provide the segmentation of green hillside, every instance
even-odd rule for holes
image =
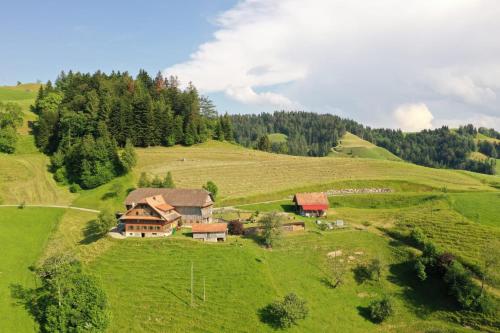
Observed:
[[[0,153],[0,200],[5,204],[17,204],[23,202],[35,204],[45,203],[48,204],[69,204],[73,200],[74,196],[70,194],[67,188],[57,185],[52,176],[48,171],[49,159],[46,155],[40,153],[35,147],[33,136],[29,134],[28,121],[36,120],[36,115],[30,111],[30,105],[34,103],[34,99],[40,85],[38,84],[27,84],[13,87],[0,87],[0,102],[14,102],[21,105],[25,114],[25,120],[23,125],[19,130],[20,135],[15,154],[9,154]]]
[[[34,265],[43,252],[46,243],[50,235],[64,211],[62,209],[30,208],[21,209],[3,207],[0,211],[0,242],[2,249],[2,255],[0,259],[0,332],[33,332],[36,326],[34,321],[22,306],[16,306],[17,299],[12,297],[12,293],[19,285],[26,288],[35,286],[34,274],[29,270],[30,266]]]
[[[377,146],[367,141],[362,139],[355,135],[348,132],[342,137],[338,146],[333,148],[332,152],[329,156],[354,157],[375,159],[395,161],[400,161],[401,159],[387,150],[383,148]]]

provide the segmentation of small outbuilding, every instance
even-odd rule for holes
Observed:
[[[213,242],[221,242],[226,240],[227,236],[228,229],[227,227],[227,223],[214,223],[210,224],[192,224],[192,233],[193,239],[199,239],[204,241]]]
[[[296,193],[293,200],[296,205],[298,213],[303,216],[312,217],[310,216],[321,217],[326,216],[326,213],[329,207],[329,202],[326,193],[319,192],[319,193]]]

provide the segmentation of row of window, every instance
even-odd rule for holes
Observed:
[[[160,226],[137,226],[129,225],[128,228],[128,230],[160,230]]]

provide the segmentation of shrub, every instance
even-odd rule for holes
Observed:
[[[426,280],[427,276],[425,269],[425,265],[419,260],[417,260],[414,267],[417,277],[422,281]]]
[[[208,181],[204,186],[203,184],[203,189],[204,189],[209,192],[210,192],[214,201],[216,200],[218,192],[218,188],[216,184],[212,181]]]
[[[418,247],[421,248],[422,248],[427,241],[427,237],[426,236],[420,228],[416,227],[412,229],[410,233],[410,238],[413,244]]]
[[[53,177],[54,177],[55,181],[61,183],[65,183],[67,178],[67,176],[66,169],[63,167],[56,170]]]
[[[228,223],[228,228],[229,234],[234,235],[242,235],[244,232],[244,228],[243,223],[237,220],[233,220]]]
[[[379,323],[387,319],[393,312],[393,307],[392,302],[388,297],[384,297],[384,298],[380,300],[376,300],[371,303],[370,304],[368,309],[369,311],[369,315],[370,319],[374,322]]]
[[[366,267],[371,280],[380,280],[381,273],[382,269],[382,265],[380,260],[378,259],[372,259],[368,264]]]
[[[297,321],[303,319],[307,316],[308,312],[306,301],[300,298],[294,293],[288,293],[282,301],[276,301],[268,306],[264,309],[266,320],[278,327],[283,328],[287,328],[297,324]]]
[[[80,191],[81,189],[81,187],[77,184],[75,183],[70,185],[69,190],[72,193],[76,193]]]
[[[96,221],[97,230],[100,235],[105,235],[112,227],[116,225],[116,219],[113,213],[107,208],[100,212]]]

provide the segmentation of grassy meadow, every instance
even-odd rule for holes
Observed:
[[[333,149],[330,156],[339,157],[352,157],[365,158],[385,160],[396,161],[401,161],[401,159],[387,150],[383,148],[377,146],[351,133],[347,132],[341,139],[339,145]]]
[[[308,232],[287,236],[280,246],[270,251],[263,248],[250,239],[231,238],[226,244],[203,244],[181,235],[165,240],[139,240],[113,241],[113,246],[89,266],[89,270],[100,277],[110,300],[113,319],[109,332],[137,331],[152,332],[217,332],[272,332],[276,330],[259,320],[259,309],[289,292],[294,292],[307,300],[311,315],[296,327],[292,327],[288,332],[328,332],[332,331],[353,332],[421,332],[431,328],[444,328],[456,326],[442,320],[440,312],[454,308],[434,283],[417,288],[409,273],[410,268],[401,263],[407,258],[398,246],[391,246],[389,240],[368,232],[356,230],[346,230],[332,233]],[[380,282],[357,282],[353,273],[349,272],[344,285],[336,290],[330,289],[325,282],[327,252],[342,250],[346,261],[351,256],[349,267],[354,268],[359,263],[375,257],[382,258],[385,265],[383,277]],[[379,327],[363,317],[363,310],[369,302],[385,293],[392,295],[395,300],[397,315]],[[190,306],[190,263],[194,264],[194,307]],[[206,300],[203,302],[203,280],[205,280]],[[423,288],[432,291],[433,296],[423,293]],[[435,310],[427,313],[421,307]],[[123,301],[133,299],[141,302]]]
[[[32,208],[27,207],[23,209],[0,207],[0,241],[2,253],[0,257],[0,332],[14,332],[19,333],[36,331],[36,324],[22,306],[15,305],[16,301],[11,295],[12,287],[17,284],[26,287],[34,287],[35,283],[34,274],[29,270],[30,266],[34,265],[42,254],[50,236],[64,212],[62,209]]]

